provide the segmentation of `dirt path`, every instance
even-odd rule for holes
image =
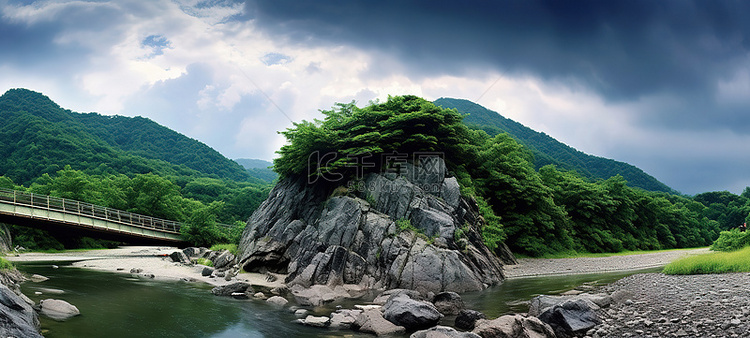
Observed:
[[[505,265],[505,274],[507,278],[529,277],[534,276],[580,274],[606,272],[636,270],[663,266],[674,260],[690,255],[704,254],[709,252],[708,248],[700,248],[698,249],[668,251],[624,256],[568,258],[554,259],[539,259],[531,258],[519,259],[519,265]]]

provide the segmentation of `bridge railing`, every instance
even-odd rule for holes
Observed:
[[[55,197],[14,190],[0,189],[0,200],[7,204],[30,207],[37,209],[53,210],[68,214],[98,219],[143,228],[151,229],[165,232],[180,233],[181,223],[174,221],[157,218],[124,211],[69,199]],[[229,226],[221,224],[218,226]]]

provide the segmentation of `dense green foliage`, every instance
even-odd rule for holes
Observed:
[[[32,181],[46,173],[51,175],[67,165],[90,174],[124,174],[130,176],[152,172],[161,176],[200,176],[247,181],[251,176],[237,163],[228,159],[204,144],[168,129],[148,119],[139,117],[105,116],[97,114],[79,114],[63,109],[42,94],[23,89],[11,89],[0,97],[0,145],[0,174],[9,177],[19,184],[30,185]]]
[[[469,129],[462,121],[462,117],[456,110],[442,109],[422,99],[411,96],[390,97],[387,102],[359,108],[351,104],[340,104],[329,111],[323,111],[325,119],[299,123],[283,133],[289,141],[280,151],[274,167],[282,176],[309,175],[338,178],[340,186],[363,172],[380,170],[389,163],[376,162],[372,167],[363,166],[367,159],[376,161],[385,153],[442,152],[450,169],[460,182],[463,194],[475,196],[486,223],[482,236],[489,247],[494,248],[499,241],[504,241],[514,252],[534,256],[563,252],[615,252],[625,250],[647,250],[702,246],[709,245],[718,235],[720,229],[717,221],[706,216],[708,208],[690,198],[629,187],[621,175],[604,180],[592,181],[572,171],[562,171],[551,165],[535,170],[533,152],[505,133],[489,136],[485,131]],[[310,161],[310,154],[336,154],[327,161]]]
[[[689,274],[705,274],[722,273],[745,272],[750,272],[750,246],[743,249],[731,252],[720,252],[690,256],[675,261],[669,264],[664,268],[663,273],[684,275]]]
[[[15,268],[15,267],[12,262],[11,262],[4,258],[0,257],[0,271],[5,270],[7,270]]]
[[[589,179],[605,179],[619,175],[624,177],[630,186],[642,188],[651,191],[658,191],[675,193],[672,189],[641,170],[629,164],[586,154],[566,145],[543,133],[537,132],[521,124],[506,118],[495,112],[467,100],[445,98],[441,98],[433,102],[438,106],[455,109],[459,112],[466,115],[464,122],[473,128],[484,130],[490,135],[508,133],[515,139],[529,148],[534,156],[534,165],[537,170],[546,165],[554,165],[562,170],[575,171]]]
[[[0,187],[24,190],[82,201],[157,217],[187,222],[184,233],[192,242],[207,245],[219,242],[238,241],[241,226],[228,229],[213,227],[215,223],[242,224],[267,196],[271,186],[266,180],[254,178],[239,164],[226,158],[206,145],[175,132],[144,118],[112,117],[95,114],[78,114],[61,108],[44,95],[24,89],[12,89],[0,97],[0,158]],[[15,243],[31,249],[62,249],[64,244],[43,231],[21,227],[12,227]],[[102,242],[84,238],[66,240],[65,246],[100,246]]]
[[[743,248],[750,244],[750,232],[740,232],[737,228],[729,231],[722,231],[720,235],[716,241],[710,246],[711,250],[718,251],[735,251]]]

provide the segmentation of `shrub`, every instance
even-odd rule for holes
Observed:
[[[9,261],[1,257],[0,258],[0,271],[8,270],[11,269],[15,268],[15,267],[12,262]]]
[[[211,260],[204,258],[199,258],[197,259],[196,259],[195,263],[198,264],[212,267],[213,266],[213,262]]]
[[[236,255],[238,251],[238,246],[235,244],[227,243],[223,243],[225,244],[216,244],[211,246],[209,250],[215,251],[226,250],[233,254],[234,255]]]
[[[711,245],[710,249],[716,251],[735,251],[743,248],[750,244],[750,232],[740,232],[737,228],[729,231],[722,231],[720,235],[716,241]]]

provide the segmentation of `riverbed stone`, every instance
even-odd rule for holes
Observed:
[[[285,298],[280,296],[272,296],[266,300],[267,303],[280,307],[282,307],[286,305],[289,301]]]
[[[460,329],[469,331],[474,329],[476,321],[480,319],[485,319],[487,318],[485,314],[481,312],[474,310],[469,310],[465,309],[460,311],[459,312],[456,317],[454,325]]]
[[[460,332],[451,327],[443,326],[436,326],[431,328],[423,330],[417,331],[410,335],[410,338],[482,338],[482,336],[472,332]]]
[[[192,263],[191,262],[187,255],[182,251],[175,251],[168,255],[172,260],[174,262],[188,265]]]
[[[432,301],[438,311],[444,315],[455,315],[465,308],[465,305],[460,295],[454,292],[443,292],[436,295],[435,296]]]
[[[244,293],[248,292],[251,293],[253,292],[252,288],[250,284],[245,282],[237,282],[222,286],[218,286],[214,287],[211,291],[213,295],[220,296],[230,296],[234,293]]]
[[[537,318],[532,316],[525,316],[517,314],[515,315],[507,315],[491,320],[481,319],[477,321],[475,327],[472,332],[482,337],[532,337],[537,338],[556,337],[555,333],[551,327]]]
[[[567,300],[561,304],[555,305],[546,309],[538,316],[540,320],[550,325],[558,336],[565,337],[579,335],[584,333],[602,322],[596,311],[600,309],[598,306],[589,300],[580,298],[573,300]]]
[[[45,281],[49,279],[49,278],[38,274],[34,274],[30,276],[30,280],[33,282],[37,283]]]
[[[415,330],[427,328],[437,325],[443,316],[434,305],[428,302],[414,300],[403,294],[398,294],[390,298],[383,307],[383,315],[385,319],[399,326],[403,326],[408,330]]]
[[[403,326],[399,326],[385,319],[381,311],[374,309],[368,309],[370,310],[365,310],[360,314],[352,325],[352,328],[361,332],[372,333],[378,336],[402,334],[406,332],[406,330]]]
[[[40,313],[48,317],[57,321],[63,321],[81,314],[77,307],[63,300],[53,299],[44,299],[39,302]]]
[[[306,325],[316,327],[327,327],[329,326],[331,322],[331,318],[330,317],[322,316],[317,316],[309,315],[304,319],[303,323]]]

